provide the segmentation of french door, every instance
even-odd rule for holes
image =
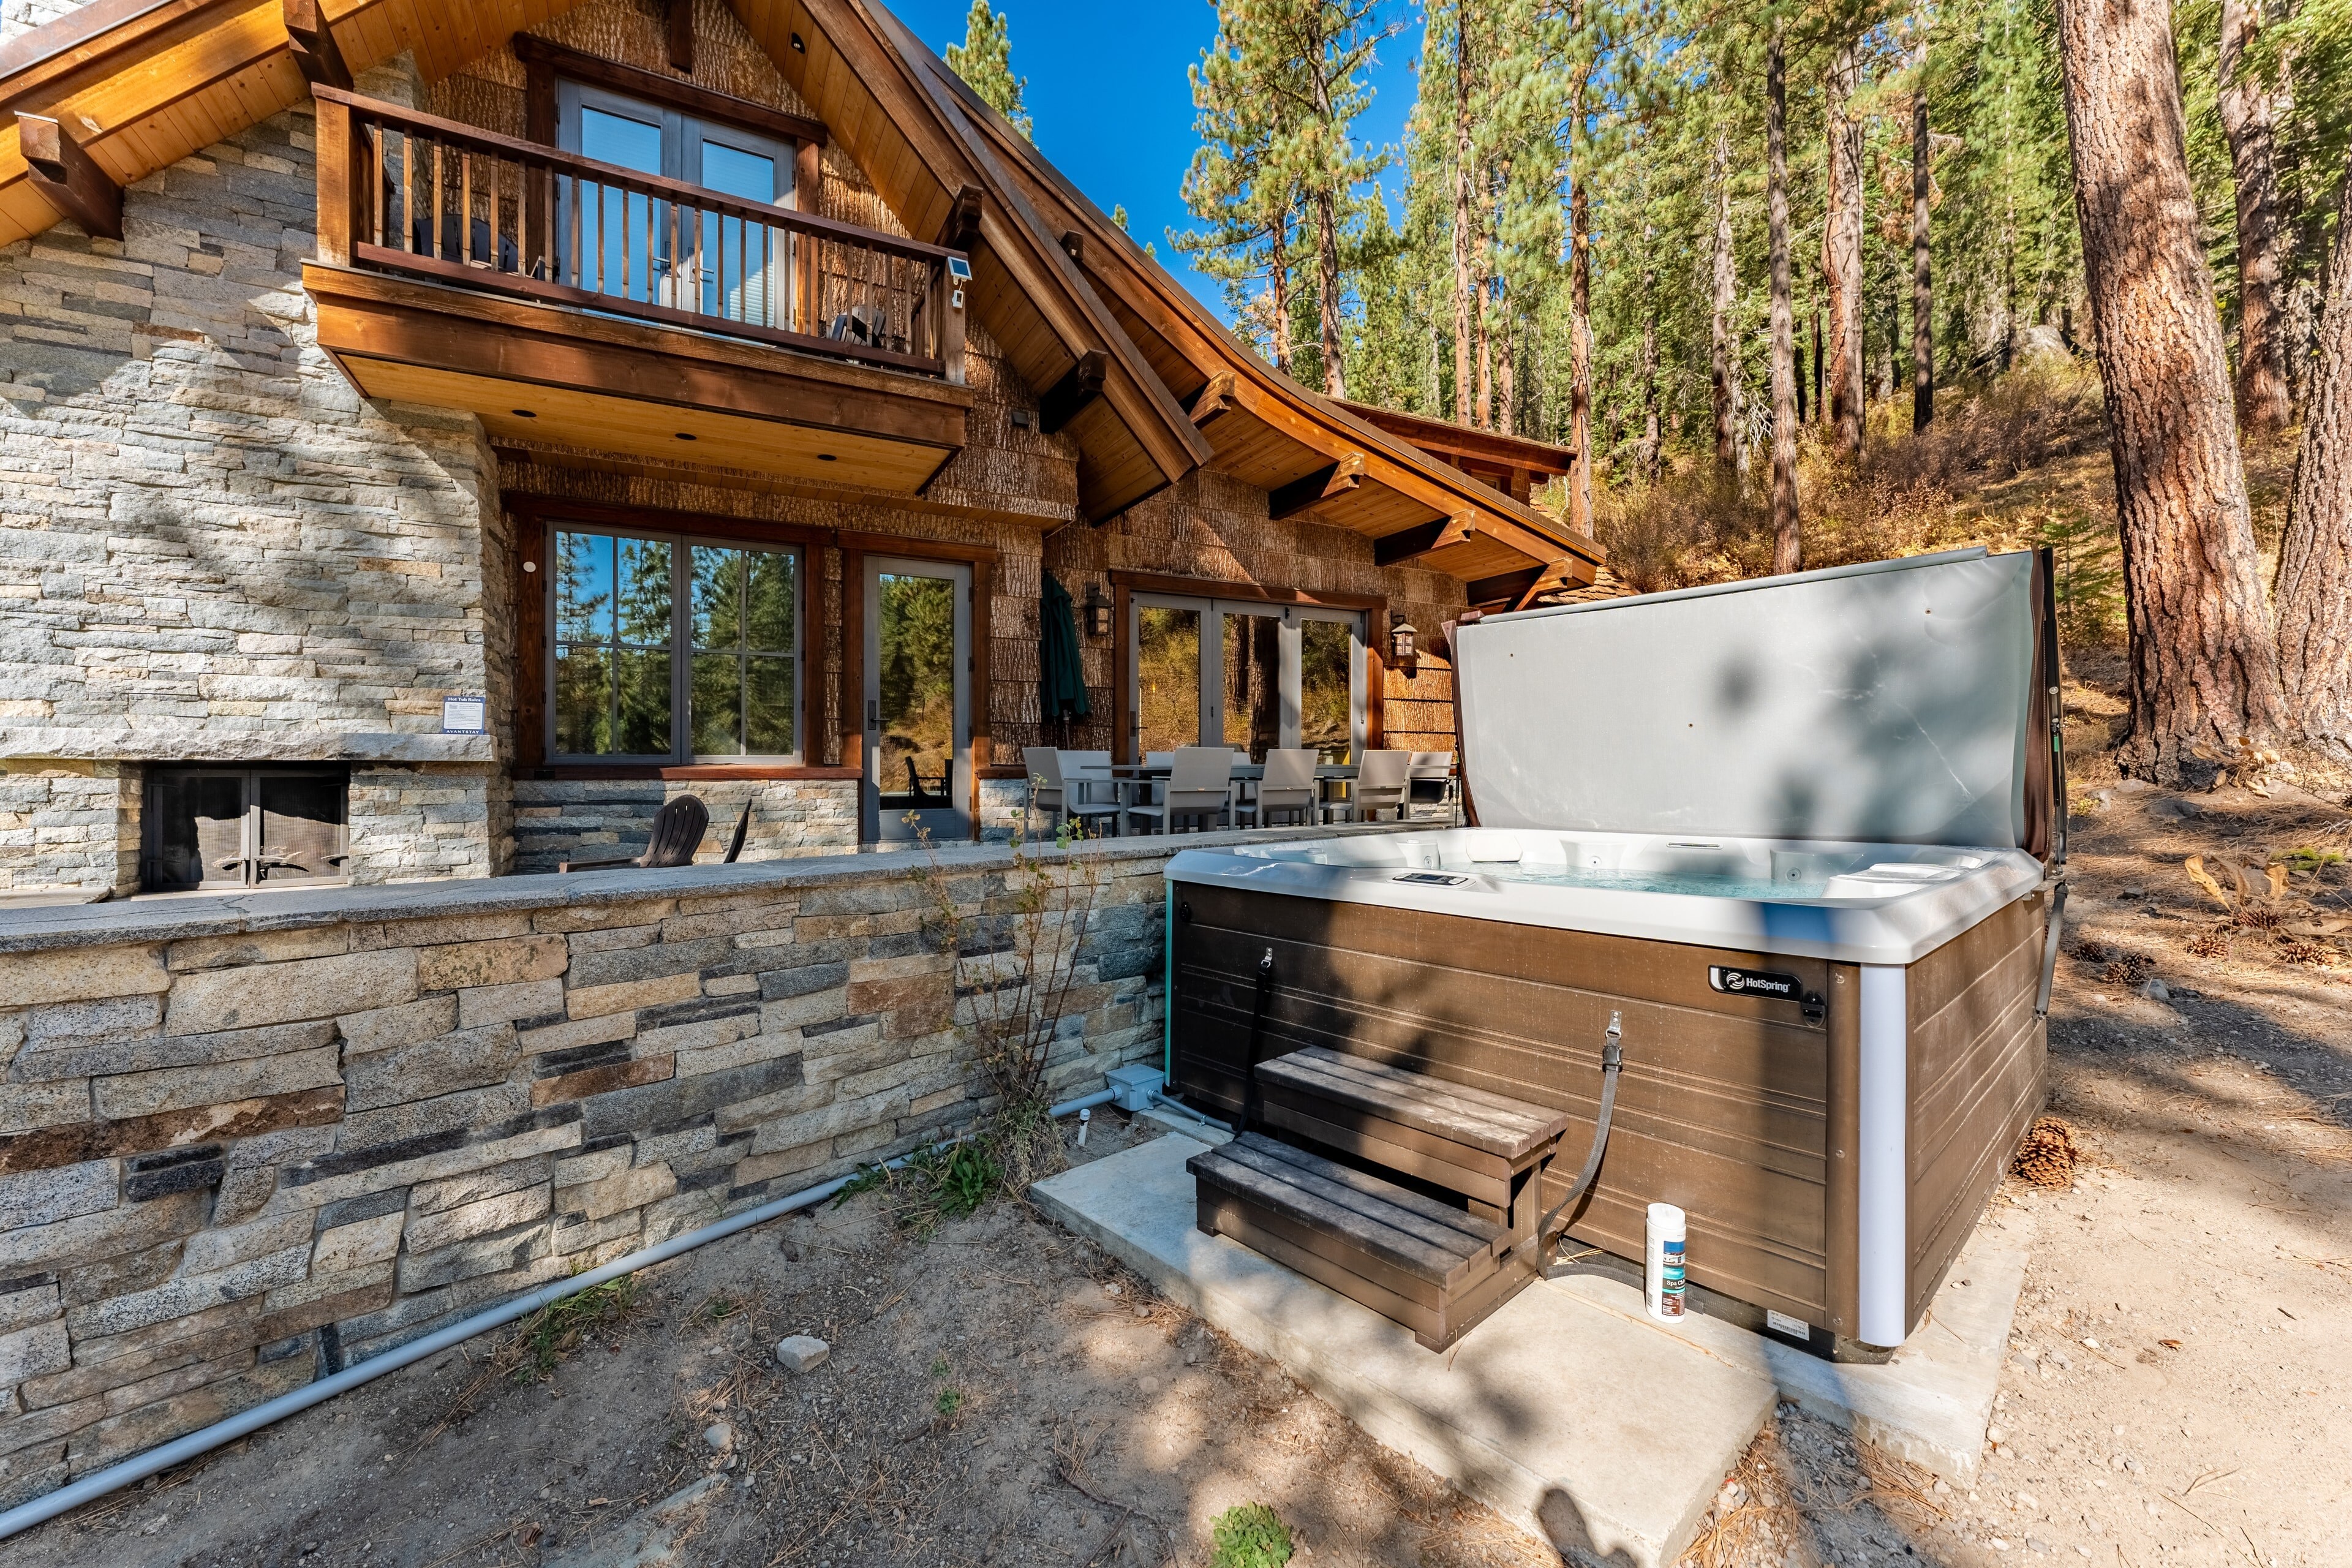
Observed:
[[[1222,744],[1261,762],[1268,749],[1306,747],[1336,763],[1360,751],[1365,734],[1363,616],[1357,611],[1139,593],[1130,598],[1129,637],[1129,753],[1136,757],[1184,746]]]
[[[887,557],[867,557],[864,574],[865,779],[861,790],[865,841],[905,841],[925,832],[935,841],[968,838],[971,829],[971,631],[972,569],[969,564]]]
[[[674,226],[668,204],[615,188],[583,184],[580,193],[580,244],[562,280],[583,289],[758,325],[788,327],[793,237],[779,228],[707,212]],[[584,84],[563,82],[559,90],[559,143],[588,158],[768,205],[794,206],[794,150],[791,143]],[[570,232],[572,191],[567,183],[560,188],[559,232]]]

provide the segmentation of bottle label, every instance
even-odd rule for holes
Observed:
[[[1662,1316],[1674,1319],[1685,1314],[1685,1247],[1681,1242],[1664,1242],[1662,1246],[1662,1264],[1659,1310]]]

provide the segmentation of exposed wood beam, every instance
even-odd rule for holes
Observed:
[[[1040,426],[1047,434],[1058,432],[1101,395],[1107,373],[1107,355],[1099,350],[1091,350],[1079,356],[1076,364],[1040,399]]]
[[[1289,518],[1327,500],[1354,490],[1362,480],[1365,460],[1363,453],[1351,452],[1332,464],[1271,491],[1269,498],[1269,519],[1276,521]]]
[[[1546,568],[1538,566],[1469,582],[1465,590],[1466,602],[1472,605],[1484,605],[1506,602],[1515,608],[1522,596],[1545,575]]]
[[[1195,395],[1189,407],[1190,416],[1196,428],[1202,427],[1234,409],[1234,376],[1230,370],[1215,372]]]
[[[354,86],[352,73],[332,34],[320,0],[282,0],[282,15],[290,45],[290,55],[304,77],[314,88],[322,85],[348,91]]]
[[[1382,567],[1405,563],[1439,550],[1467,542],[1475,536],[1473,513],[1465,512],[1412,527],[1374,541],[1375,563]]]
[[[1524,589],[1513,605],[1514,610],[1528,608],[1542,595],[1575,588],[1583,585],[1574,573],[1569,561],[1561,559],[1547,563],[1531,584]]]
[[[950,215],[936,243],[945,247],[968,253],[974,248],[980,234],[982,219],[982,192],[978,185],[965,184],[961,187],[952,199]]]
[[[62,215],[78,222],[89,234],[120,241],[122,237],[122,191],[56,119],[18,111],[16,115],[20,149],[36,191]]]
[[[691,75],[694,69],[693,0],[669,0],[667,21],[667,60],[672,68],[683,75]]]

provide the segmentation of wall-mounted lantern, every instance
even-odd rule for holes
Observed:
[[[1390,634],[1390,663],[1401,671],[1408,680],[1417,674],[1417,630],[1409,621],[1401,620],[1391,624]]]
[[[1088,634],[1097,637],[1108,637],[1113,632],[1113,605],[1100,597],[1099,585],[1089,584],[1087,596],[1083,607]]]

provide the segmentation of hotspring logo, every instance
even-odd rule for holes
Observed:
[[[1794,1000],[1801,995],[1801,984],[1795,975],[1779,973],[1753,971],[1724,966],[1710,966],[1709,977],[1711,988],[1719,993],[1740,994],[1759,994]]]

